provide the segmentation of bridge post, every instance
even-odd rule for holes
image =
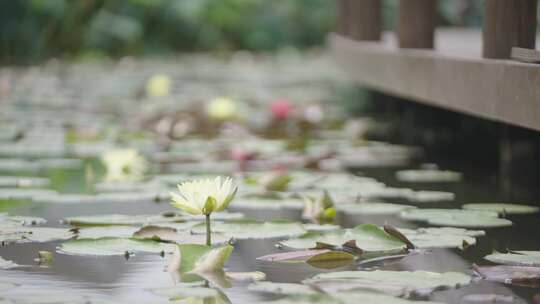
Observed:
[[[336,27],[336,32],[341,35],[346,36],[348,36],[350,32],[349,27],[350,29],[350,5],[352,0],[337,0],[336,2],[337,6]]]
[[[437,0],[399,0],[399,12],[397,28],[397,33],[399,45],[400,48],[407,48],[430,49],[434,49],[434,38],[437,19]]]
[[[512,47],[518,47],[535,49],[537,15],[537,0],[485,0],[485,9],[483,27],[483,54],[484,58],[498,58],[505,59],[510,58]]]
[[[350,6],[352,18],[350,25],[351,25],[351,30],[350,28],[352,38],[361,41],[377,41],[381,39],[382,25],[381,19],[382,9],[381,0],[352,0]]]

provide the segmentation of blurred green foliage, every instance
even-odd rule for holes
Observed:
[[[78,58],[111,56],[167,54],[171,52],[184,51],[230,50],[243,49],[256,51],[265,50],[274,50],[284,47],[304,48],[321,45],[325,40],[326,34],[334,28],[336,14],[336,1],[332,0],[0,0],[0,60],[5,63],[15,63],[34,62],[53,57]],[[483,0],[439,0],[439,25],[481,26]],[[394,29],[399,0],[382,0],[383,4],[383,19],[385,29]]]
[[[4,62],[19,62],[34,61],[57,56],[79,57],[161,54],[178,51],[231,50],[237,49],[258,50],[272,50],[286,46],[307,47],[323,44],[326,33],[333,28],[335,13],[335,2],[327,0],[275,0],[271,1],[259,0],[20,0],[14,1],[2,0],[0,4],[0,56]]]

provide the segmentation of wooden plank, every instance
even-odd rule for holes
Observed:
[[[529,64],[506,60],[496,60],[462,56],[442,55],[438,52],[426,50],[404,50],[388,44],[378,43],[359,42],[337,35],[331,35],[329,40],[333,57],[338,64],[354,81],[367,87],[431,105],[488,119],[528,128],[540,131],[540,66],[533,64]]]
[[[540,51],[532,49],[513,47],[511,51],[511,58],[522,62],[531,63],[540,63]]]
[[[399,12],[397,29],[399,44],[400,48],[411,48],[432,49],[434,46],[434,34],[436,25],[437,15],[436,7],[437,5],[437,0],[400,0],[399,5]]]
[[[536,19],[537,5],[537,0],[485,0],[485,12],[483,30],[483,54],[485,58],[511,58],[511,47],[519,47],[533,49],[535,48],[536,29],[537,17]]]

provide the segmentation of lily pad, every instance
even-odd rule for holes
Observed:
[[[0,187],[9,187],[22,188],[45,187],[50,184],[49,180],[45,178],[33,177],[10,176],[0,176]]]
[[[381,252],[397,252],[402,250],[406,247],[405,243],[395,237],[390,235],[376,225],[364,224],[351,229],[342,229],[323,232],[309,232],[299,237],[280,242],[283,246],[298,249],[304,249],[315,248],[319,242],[335,246],[339,246],[354,239],[359,248],[366,252],[370,252],[374,253]]]
[[[319,232],[335,230],[342,228],[338,225],[328,224],[312,224],[308,223],[303,225],[304,229],[311,232]]]
[[[452,201],[455,199],[455,194],[450,192],[440,191],[434,191],[422,190],[420,191],[413,191],[407,194],[407,198],[409,201],[417,203],[422,203]]]
[[[388,203],[370,202],[365,203],[349,204],[337,204],[336,209],[347,214],[362,215],[384,215],[399,214],[401,211],[413,208],[417,208],[413,206],[397,204]]]
[[[59,253],[74,255],[105,256],[131,254],[135,252],[142,252],[159,253],[171,251],[167,247],[168,244],[165,244],[151,240],[144,240],[128,238],[116,238],[104,237],[106,238],[90,239],[79,239],[66,242],[60,245],[58,249]]]
[[[528,214],[540,212],[540,208],[535,206],[522,205],[518,204],[498,203],[481,203],[479,204],[466,204],[462,206],[462,208],[468,210],[487,211],[491,211],[496,212],[502,214]]]
[[[330,269],[341,267],[352,263],[356,258],[356,256],[347,252],[328,249],[317,249],[313,250],[308,250],[284,252],[262,256],[257,258],[259,260],[277,262],[305,262],[317,268]]]
[[[90,227],[76,228],[71,229],[74,233],[78,239],[94,239],[106,237],[125,238],[130,238],[139,228],[135,227],[125,226],[98,226],[94,227],[88,226]]]
[[[46,242],[58,240],[65,240],[73,238],[75,236],[67,229],[61,228],[39,227],[26,227],[23,226],[19,227],[3,227],[0,230],[0,242],[4,244],[15,243],[40,242]]]
[[[238,198],[232,202],[230,206],[231,208],[248,209],[276,210],[283,209],[290,209],[301,210],[305,204],[301,200],[295,199],[266,199],[262,198],[258,199],[254,198]]]
[[[57,192],[52,190],[47,189],[31,188],[3,188],[0,192],[0,200],[31,200],[37,197],[47,195],[53,195]]]
[[[0,215],[0,227],[13,226],[30,226],[43,224],[47,222],[45,219],[39,217],[25,216],[13,215],[9,215],[5,213],[1,214]]]
[[[476,275],[486,280],[508,284],[540,288],[540,267],[518,266],[509,266],[505,265],[495,266],[489,266],[481,267],[473,264],[473,270]]]
[[[242,221],[214,222],[212,224],[212,232],[220,233],[231,238],[240,239],[258,239],[275,238],[301,235],[306,232],[301,223],[284,221],[276,221],[264,222],[248,220],[240,220]],[[200,224],[191,230],[195,233],[202,234],[206,232],[204,224]]]
[[[331,294],[338,292],[365,289],[375,290],[396,296],[427,295],[439,288],[452,288],[469,284],[471,280],[470,276],[466,274],[457,272],[447,272],[443,273],[423,271],[394,271],[377,270],[373,271],[348,271],[324,273],[317,275],[311,279],[305,280],[304,283],[313,284],[319,289]]]
[[[484,257],[484,259],[488,260],[494,263],[501,264],[519,266],[531,266],[540,267],[540,251],[513,251],[510,253],[494,253]]]
[[[184,223],[195,220],[203,220],[205,217],[188,215],[175,212],[167,212],[162,214],[150,215],[132,215],[116,214],[98,215],[80,216],[65,218],[63,221],[74,226],[98,226],[121,225],[139,225],[154,224],[177,223]],[[244,216],[240,213],[229,213],[224,212],[220,213],[216,213],[216,216],[212,218],[216,220],[223,219],[237,219]]]
[[[225,273],[226,277],[235,281],[251,281],[249,282],[261,281],[265,279],[266,278],[266,274],[262,272],[258,271],[254,271],[252,272],[227,272]]]
[[[447,170],[426,170],[401,170],[396,173],[396,177],[399,181],[403,182],[420,183],[440,183],[457,182],[461,181],[462,177],[461,173],[453,171]]]
[[[498,218],[498,213],[490,211],[478,211],[454,209],[412,209],[404,211],[400,214],[401,218],[408,220],[423,221],[433,225],[469,228],[487,228],[511,226],[512,222],[506,219]]]
[[[205,244],[206,238],[206,234],[193,234],[188,230],[179,231],[176,229],[171,227],[149,226],[145,226],[133,233],[133,237],[139,239],[150,239],[159,241],[163,241],[179,243],[192,244]],[[223,234],[214,232],[212,235],[212,240],[214,244],[222,244],[228,242],[231,238]]]
[[[486,233],[481,230],[468,230],[460,228],[448,227],[443,227],[439,228],[428,228],[408,229],[399,228],[399,231],[405,235],[414,245],[417,248],[462,248],[465,246],[476,244],[476,237],[482,236]]]
[[[233,250],[234,247],[230,245],[214,247],[210,246],[193,244],[184,244],[178,245],[179,253],[178,270],[182,273],[204,273],[217,271],[221,271]]]

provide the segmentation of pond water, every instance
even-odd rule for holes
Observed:
[[[179,121],[200,119],[193,113],[183,116],[170,99],[135,100],[137,111],[131,111],[129,102],[114,103],[137,91],[143,77],[130,74],[139,67],[149,76],[156,70],[177,73],[166,63],[117,66],[107,75],[108,67],[91,68],[78,66],[67,68],[52,67],[44,72],[29,71],[14,78],[23,83],[10,94],[8,113],[2,117],[3,124],[0,153],[0,175],[40,177],[51,184],[44,186],[61,194],[29,194],[31,199],[12,197],[13,186],[8,183],[0,191],[0,214],[43,217],[48,222],[37,227],[71,228],[61,220],[71,217],[108,214],[145,215],[173,211],[168,198],[155,199],[174,188],[176,174],[179,182],[186,178],[186,172],[215,175],[229,173],[228,159],[217,155],[223,148],[208,147],[198,142],[174,138],[163,146],[163,135],[158,131],[150,135],[137,133],[149,128],[138,115],[158,110],[175,112]],[[166,270],[172,255],[139,252],[126,256],[84,256],[57,253],[58,249],[65,241],[44,242],[7,242],[0,247],[0,257],[20,266],[0,270],[0,303],[161,303],[169,301],[168,297],[156,294],[153,289],[176,286],[180,274]],[[461,249],[434,248],[394,260],[385,260],[362,265],[353,263],[338,268],[322,269],[306,263],[283,263],[263,261],[256,258],[283,251],[276,244],[287,238],[261,239],[239,239],[234,242],[235,249],[225,266],[227,272],[264,272],[266,282],[299,283],[320,273],[348,270],[378,270],[451,272],[472,273],[472,264],[493,265],[482,258],[495,251],[520,250],[540,251],[540,239],[538,234],[539,212],[530,214],[504,214],[514,225],[495,228],[472,227],[486,231],[485,236],[478,237],[476,244]],[[374,201],[410,205],[420,208],[441,208],[460,209],[464,203],[507,203],[499,192],[491,171],[477,168],[472,164],[459,164],[437,160],[438,165],[461,173],[462,179],[443,182],[405,182],[397,179],[396,171],[407,169],[417,169],[424,163],[433,161],[429,155],[411,157],[399,147],[384,144],[382,149],[366,152],[362,147],[379,147],[380,143],[362,143],[357,146],[343,146],[347,153],[325,159],[341,161],[340,175],[350,171],[359,176],[375,178],[367,183],[384,183],[386,190],[377,196]],[[304,62],[294,58],[294,79],[283,79],[278,76],[291,69],[290,59],[280,59],[278,73],[270,68],[275,61],[264,61],[263,68],[256,67],[251,60],[241,60],[240,68],[214,62],[214,68],[196,66],[204,59],[191,59],[183,63],[192,70],[173,77],[174,83],[183,83],[170,94],[175,98],[194,96],[194,100],[202,100],[219,92],[238,92],[238,98],[267,97],[272,89],[280,90],[280,94],[307,100],[324,99],[333,92],[333,85],[320,89],[321,77],[314,77]],[[147,173],[147,181],[155,176],[174,180],[156,190],[154,183],[146,182],[131,190],[121,189],[121,184],[101,184],[106,170],[97,158],[109,149],[126,146],[137,147],[151,162],[151,173]],[[480,294],[498,295],[496,303],[531,303],[540,289],[476,279],[466,286],[437,290],[426,297],[411,300],[428,300],[446,303],[493,303],[484,299],[476,302],[464,296]],[[226,278],[217,273],[207,284],[220,290],[218,297],[198,301],[202,303],[255,303],[280,299],[283,295],[249,290],[250,281]],[[407,220],[398,214],[357,214],[342,210],[337,213],[335,224],[347,229],[365,223],[413,229],[435,225]],[[246,208],[232,204],[229,212],[242,212],[245,218],[263,221],[283,220],[307,222],[300,208]],[[273,144],[257,139],[251,144],[265,147],[259,148],[273,157],[264,158],[254,166],[268,170],[278,164],[297,172],[299,155],[280,150],[276,153]],[[452,198],[416,200],[388,194],[389,188],[407,189],[407,195],[429,190],[453,193]],[[361,191],[355,188],[358,184],[336,185],[338,201],[349,200]],[[100,201],[68,195],[95,192],[135,194],[125,198],[105,195]],[[241,77],[225,80],[225,75],[248,71],[259,80],[249,79],[256,89],[245,89]],[[44,87],[20,104],[21,91],[33,81]],[[226,126],[233,147],[251,141],[241,139],[243,132],[234,133],[235,127]],[[211,141],[213,125],[198,126],[198,140]],[[39,250],[54,252],[53,263],[36,262]],[[322,147],[342,149],[343,141],[336,142],[321,134]],[[248,197],[252,185],[241,182],[238,200]],[[326,64],[312,58],[311,66],[320,71],[325,70]],[[100,101],[93,104],[75,104],[74,98]],[[18,189],[44,189],[17,182]],[[214,163],[207,163],[208,149],[212,150]],[[86,81],[91,89],[84,93],[79,91]],[[536,205],[532,194],[529,201],[516,203]],[[54,98],[51,106],[40,94]],[[91,75],[103,75],[104,79],[93,81]],[[120,89],[110,83],[121,78]],[[268,137],[276,138],[270,123]],[[154,102],[153,107],[145,108],[144,102]],[[170,302],[185,303],[177,297]],[[160,195],[146,196],[157,190]],[[179,149],[184,143],[191,148]],[[56,93],[50,86],[61,88]],[[105,97],[116,96],[113,102]],[[218,80],[209,83],[211,76]],[[437,166],[429,165],[437,173]],[[66,105],[75,106],[68,111]],[[205,83],[211,92],[205,91]]]
[[[41,250],[55,251],[60,242],[12,244],[0,248],[0,256],[25,267],[0,271],[0,278],[20,285],[25,288],[10,290],[14,294],[40,294],[44,297],[57,295],[61,299],[65,299],[66,294],[87,295],[94,299],[111,299],[118,302],[143,303],[163,302],[164,298],[147,291],[152,288],[174,286],[175,282],[172,274],[166,271],[167,258],[154,254],[138,253],[128,259],[122,256],[104,257],[77,256],[57,254],[51,266],[39,266],[35,260],[37,252]],[[534,215],[511,216],[516,225],[510,227],[489,229],[486,236],[479,238],[478,244],[463,251],[456,249],[434,249],[430,254],[414,255],[386,265],[370,266],[390,270],[424,270],[440,272],[451,271],[470,272],[472,263],[485,264],[481,258],[495,249],[518,248],[524,250],[534,250],[540,248],[540,240],[535,234],[539,217]],[[276,240],[241,240],[236,242],[233,254],[226,266],[229,271],[260,271],[265,273],[267,281],[297,283],[320,272],[337,270],[322,270],[303,263],[298,264],[276,263],[260,261],[255,258],[279,251],[275,246]],[[39,216],[48,220],[47,226],[63,226],[58,222],[65,217],[81,215],[106,214],[152,214],[172,210],[168,202],[78,204],[68,205],[60,204],[10,203],[4,201],[2,210],[14,214]],[[448,303],[460,303],[462,295],[482,293],[509,295],[530,301],[539,289],[480,281],[458,289],[436,291],[430,299]],[[458,195],[455,202],[445,204],[455,209],[461,202],[500,201],[491,183],[463,183],[444,185],[445,190],[452,190]],[[248,291],[246,282],[233,282],[231,287],[221,289],[232,303],[254,303],[279,297],[266,293]],[[344,227],[351,227],[363,223],[385,224],[390,223],[398,227],[415,226],[394,216],[352,216],[340,215],[337,222]],[[264,220],[275,219],[301,220],[299,211],[282,211],[240,210],[245,212],[246,217]],[[370,169],[370,173],[381,178],[395,171],[390,169]],[[422,185],[422,189],[440,189],[442,185]],[[387,182],[397,186],[404,185],[390,178]],[[337,269],[356,269],[355,265]]]

